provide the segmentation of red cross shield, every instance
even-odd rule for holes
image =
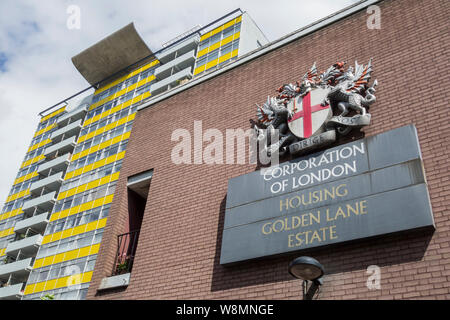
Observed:
[[[320,104],[324,100],[328,92],[328,89],[317,88],[312,90],[302,97],[298,96],[293,99],[288,103],[287,107],[293,114],[292,118],[288,122],[289,128],[293,134],[300,138],[307,138],[324,131],[325,122],[333,115],[329,105],[323,106]]]

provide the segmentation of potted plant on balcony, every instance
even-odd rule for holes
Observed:
[[[119,259],[119,262],[116,267],[116,274],[123,274],[129,272],[130,257],[123,253],[122,258],[123,259]]]
[[[118,264],[116,268],[116,274],[123,274],[128,272],[128,268],[129,260],[125,260],[121,263]]]

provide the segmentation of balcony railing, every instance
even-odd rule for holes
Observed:
[[[63,136],[66,138],[76,135],[80,132],[82,125],[82,119],[73,122],[65,126],[62,126],[57,130],[52,133],[50,138],[53,142],[57,141],[61,141]]]
[[[37,171],[41,174],[45,176],[47,176],[50,172],[50,168],[53,172],[57,172],[64,171],[67,167],[70,161],[71,155],[72,157],[71,153],[67,153],[65,154],[52,159],[47,159],[50,161],[44,163],[39,166]]]
[[[23,292],[25,288],[25,283],[17,283],[19,284],[8,285],[4,285],[0,286],[0,300],[20,300],[23,295]]]
[[[50,211],[53,207],[53,205],[56,200],[55,195],[56,197],[56,191],[55,191],[48,193],[36,198],[33,198],[24,203],[22,209],[25,213],[29,213],[33,212],[34,208],[37,207],[42,210],[45,211]]]
[[[44,212],[46,213],[39,214],[19,221],[15,224],[14,228],[14,232],[19,233],[23,233],[27,230],[25,229],[31,228],[40,232],[43,232],[49,222],[48,218],[49,216],[49,212]]]
[[[34,259],[30,257],[22,260],[19,260],[5,264],[1,265],[0,268],[0,280],[3,281],[7,280],[11,274],[14,275],[15,278],[20,279],[25,279],[26,281],[26,278],[32,269],[33,261]]]
[[[17,257],[19,250],[23,254],[30,256],[35,256],[42,242],[43,236],[39,234],[31,236],[9,243],[5,251],[9,256]]]
[[[188,68],[182,70],[160,81],[156,82],[152,84],[151,89],[152,95],[155,95],[161,93],[170,89],[180,84],[180,81],[186,79],[191,79],[192,77],[192,73],[191,71],[192,67],[188,67]]]
[[[68,124],[69,120],[75,121],[83,118],[87,111],[89,106],[89,103],[84,103],[77,108],[63,115],[57,119],[57,122],[58,126],[64,126]]]
[[[44,150],[44,154],[46,158],[53,158],[57,153],[64,154],[72,151],[76,144],[76,138],[77,137],[73,136],[69,138],[68,138],[49,147]]]
[[[135,230],[124,234],[118,235],[118,247],[112,275],[116,275],[123,274],[131,272],[134,260],[139,234],[139,230]]]

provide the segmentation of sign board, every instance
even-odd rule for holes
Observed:
[[[427,227],[434,228],[434,224],[416,129],[410,125],[332,148],[273,167],[243,175],[229,180],[220,263],[225,264],[372,237]]]

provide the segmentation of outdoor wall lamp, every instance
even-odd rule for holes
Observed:
[[[324,273],[324,267],[315,259],[311,257],[303,256],[297,258],[290,262],[288,269],[289,273],[294,277],[303,280],[303,300],[311,300],[318,289],[323,283],[322,277]],[[312,282],[308,290],[308,281]]]

